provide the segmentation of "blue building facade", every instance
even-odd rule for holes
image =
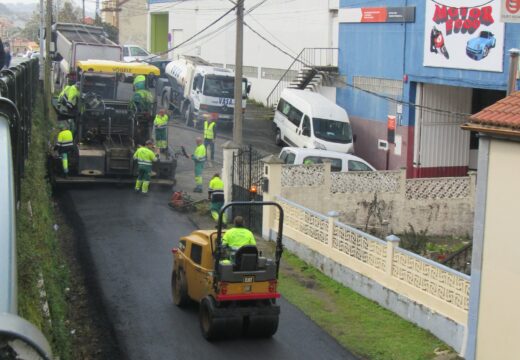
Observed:
[[[347,86],[337,90],[337,103],[346,109],[350,116],[356,140],[356,153],[371,162],[379,169],[394,169],[406,167],[408,177],[453,176],[465,175],[469,169],[476,169],[476,137],[459,129],[467,113],[474,113],[504,97],[507,88],[509,61],[509,49],[520,47],[520,24],[501,24],[498,9],[500,1],[496,0],[493,9],[484,8],[489,1],[463,8],[464,3],[476,3],[476,1],[452,0],[437,1],[427,0],[404,0],[370,1],[341,0],[339,14],[339,71],[346,78]],[[467,58],[469,39],[487,35],[480,32],[491,28],[485,17],[494,21],[494,29],[497,38],[495,46],[491,43],[482,55],[488,58],[476,60]],[[375,15],[392,9],[388,7],[405,8],[415,12],[415,18],[409,22],[371,22],[384,20],[374,18],[370,10],[375,10]],[[433,37],[428,24],[436,19],[435,27],[442,31],[446,44],[445,51],[451,53],[451,58],[437,47],[437,42],[428,43]],[[395,142],[385,145],[387,138],[387,120],[389,115],[397,118]],[[440,15],[446,15],[450,19],[449,13],[454,20],[449,23],[440,21]],[[358,12],[363,14],[359,23],[349,15]],[[478,69],[487,63],[495,67],[492,71]],[[425,66],[425,60],[440,64]],[[476,29],[470,36],[468,28],[472,26]],[[454,26],[459,26],[461,33],[454,32]],[[457,60],[464,69],[457,69]],[[359,9],[364,6],[372,9]],[[471,18],[472,14],[480,17]],[[432,8],[435,12],[431,18]]]

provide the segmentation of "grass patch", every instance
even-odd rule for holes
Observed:
[[[280,276],[279,290],[287,300],[295,305],[345,347],[363,358],[374,360],[420,360],[433,359],[435,356],[434,349],[449,349],[446,345],[430,333],[401,318],[372,301],[367,299],[328,277],[315,268],[307,264],[291,253],[285,251],[283,255],[282,268]]]
[[[29,155],[25,168],[25,175],[22,181],[20,208],[17,213],[18,299],[19,315],[31,322],[41,329],[51,344],[54,355],[64,359],[72,359],[70,332],[67,328],[66,320],[69,310],[66,297],[66,289],[69,285],[69,271],[54,229],[55,217],[50,187],[46,179],[46,163],[47,145],[51,128],[50,122],[43,117],[41,96],[39,96],[33,114],[32,134]],[[49,317],[44,313],[37,284],[41,276],[43,278],[49,309]]]

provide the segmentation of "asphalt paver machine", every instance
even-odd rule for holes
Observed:
[[[57,112],[59,122],[66,122],[74,135],[74,148],[69,155],[69,177],[62,176],[59,154],[51,152],[50,167],[53,180],[57,183],[94,182],[130,182],[137,171],[137,165],[133,158],[133,154],[138,147],[144,145],[146,140],[152,137],[152,127],[155,114],[155,103],[151,103],[149,108],[142,112],[133,105],[132,98],[134,94],[133,84],[129,80],[138,75],[152,77],[159,76],[160,72],[157,67],[144,63],[128,63],[98,60],[77,61],[77,70],[80,94],[75,111],[61,108],[57,98],[53,99],[53,105]],[[173,153],[160,153],[159,161],[153,164],[152,183],[173,185],[177,161]]]

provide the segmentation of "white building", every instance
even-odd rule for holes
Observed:
[[[274,1],[246,0],[244,22],[266,38],[296,58],[304,48],[314,48],[305,52],[300,58],[307,64],[318,66],[330,65],[337,66],[337,52],[329,48],[337,48],[337,18],[338,0],[319,1],[313,0],[278,0]],[[232,3],[228,0],[205,0],[181,1],[149,0],[148,39],[148,47],[154,53],[159,53],[181,44],[232,8]],[[243,74],[252,84],[250,97],[266,104],[266,99],[277,83],[293,62],[292,58],[277,49],[244,26]],[[171,59],[183,54],[199,56],[213,63],[230,68],[234,67],[235,57],[236,12],[233,10],[214,25],[168,55]],[[335,101],[335,89],[321,87],[320,91]],[[296,75],[299,66],[292,66],[292,76]]]

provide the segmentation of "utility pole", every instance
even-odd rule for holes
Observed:
[[[237,15],[236,38],[236,49],[234,93],[234,113],[233,136],[234,143],[238,145],[242,145],[242,127],[243,123],[242,102],[242,88],[243,42],[243,34],[244,0],[237,0],[236,5],[237,3],[236,11]]]
[[[45,22],[46,20],[45,37],[45,51],[44,74],[44,115],[47,120],[50,118],[49,106],[51,102],[51,66],[50,49],[52,29],[51,30],[52,20],[52,0],[47,0],[46,9],[46,15]]]
[[[85,0],[82,0],[82,19],[81,23],[84,23],[85,19]]]
[[[44,37],[43,39],[44,31],[44,0],[40,0],[40,9],[39,7],[40,13],[39,35],[40,56],[39,54],[39,79],[42,83],[44,79],[44,56],[43,52],[44,46]],[[41,87],[41,82],[40,85]]]
[[[509,74],[507,91],[507,95],[509,95],[515,91],[516,91],[516,86],[518,71],[519,59],[520,49],[514,48],[509,50],[510,58]]]

